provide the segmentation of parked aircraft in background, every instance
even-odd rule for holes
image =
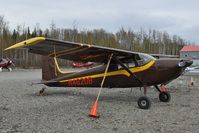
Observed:
[[[95,63],[93,62],[89,62],[85,63],[81,62],[72,62],[72,67],[75,68],[82,68],[83,67],[88,68],[92,68]]]
[[[12,68],[10,67],[15,66],[13,62],[8,58],[4,59],[3,57],[1,60],[0,58],[0,72],[4,69],[8,69],[11,73],[12,69]]]

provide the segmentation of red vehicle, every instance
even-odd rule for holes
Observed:
[[[10,71],[12,71],[11,65],[12,67],[12,65],[15,66],[13,62],[8,58],[4,59],[3,57],[1,60],[0,58],[0,71],[1,73],[2,69],[6,68],[7,69]]]
[[[85,63],[79,62],[73,62],[72,65],[74,68],[79,68],[84,67],[89,68],[93,67],[94,63],[95,62],[89,62]]]

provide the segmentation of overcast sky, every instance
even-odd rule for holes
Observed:
[[[199,0],[0,0],[0,15],[3,15],[8,22],[9,20],[9,27],[14,28],[19,24],[24,24],[27,26],[34,27],[38,22],[41,28],[48,28],[53,19],[57,27],[72,28],[74,24],[80,29],[87,29],[102,28],[108,31],[114,32],[118,31],[121,27],[128,28],[135,30],[142,28],[147,29],[151,28],[163,31],[166,31],[171,34],[176,34],[187,40],[189,40],[199,45]]]

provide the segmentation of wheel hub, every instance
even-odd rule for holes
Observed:
[[[142,100],[141,103],[142,106],[146,106],[147,102],[144,100]]]

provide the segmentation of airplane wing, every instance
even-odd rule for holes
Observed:
[[[47,56],[60,58],[69,60],[78,61],[89,62],[87,61],[96,62],[106,62],[109,55],[113,53],[114,55],[115,56],[119,58],[126,58],[130,57],[134,55],[140,54],[140,53],[123,50],[120,49],[110,48],[99,46],[87,44],[71,42],[67,41],[63,41],[52,39],[41,37],[36,37],[16,44],[12,46],[5,49],[5,51],[17,48],[28,48],[29,50],[29,52]]]

